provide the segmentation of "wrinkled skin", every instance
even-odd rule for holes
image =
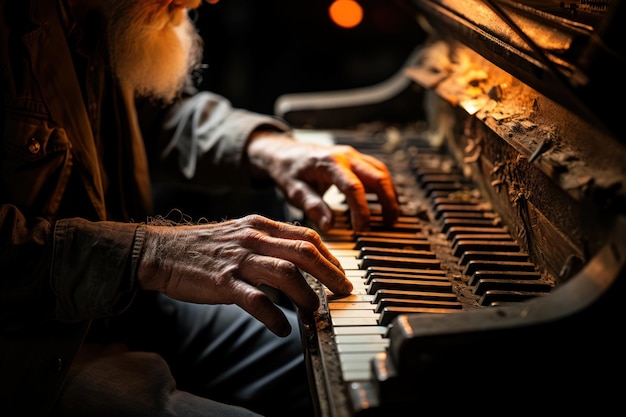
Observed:
[[[280,188],[291,204],[303,210],[307,217],[316,223],[320,230],[325,231],[332,227],[332,212],[323,200],[323,195],[333,183],[345,196],[350,209],[352,227],[357,231],[366,230],[369,226],[370,214],[366,199],[366,192],[375,192],[383,210],[384,222],[390,225],[398,218],[399,207],[392,179],[386,166],[379,160],[369,155],[360,153],[350,146],[343,145],[327,146],[298,142],[286,135],[266,133],[253,138],[248,148],[248,157],[253,168],[268,175]]]
[[[283,313],[259,287],[265,285],[278,289],[292,300],[305,318],[310,315],[319,307],[319,299],[306,281],[301,271],[309,272],[336,294],[350,294],[353,285],[347,280],[339,263],[325,247],[319,235],[309,228],[274,221],[258,215],[251,215],[244,218],[216,223],[185,226],[146,226],[146,244],[138,267],[138,278],[142,289],[158,291],[173,298],[189,302],[215,304],[236,304],[265,324],[274,333],[281,336],[288,335],[291,329]]]

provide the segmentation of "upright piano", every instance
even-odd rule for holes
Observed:
[[[602,412],[623,409],[626,345],[623,340],[626,245],[626,139],[624,133],[626,55],[623,42],[626,23],[625,3],[617,0],[564,2],[545,0],[407,0],[401,2],[424,30],[424,39],[394,76],[374,86],[348,90],[283,95],[276,101],[275,112],[295,126],[301,139],[347,144],[383,159],[393,175],[403,213],[392,228],[382,226],[375,196],[369,198],[373,219],[371,231],[356,234],[351,229],[343,196],[331,188],[325,197],[336,213],[335,227],[322,237],[342,263],[355,288],[351,296],[336,297],[312,276],[307,277],[322,301],[313,325],[302,327],[317,415],[323,417],[419,415],[460,411],[507,415],[531,412]]]

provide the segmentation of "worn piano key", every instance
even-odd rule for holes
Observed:
[[[445,235],[451,227],[461,227],[484,228],[488,228],[497,227],[499,221],[496,219],[443,219],[442,224],[442,231]]]
[[[363,282],[368,286],[373,280],[378,279],[404,279],[411,280],[428,281],[449,282],[448,278],[444,276],[423,275],[419,274],[408,274],[388,272],[380,273],[382,272],[374,272],[367,274]]]
[[[425,235],[420,231],[411,230],[402,232],[397,230],[388,231],[380,230],[371,230],[369,231],[364,231],[357,234],[356,239],[363,237],[381,238],[400,239],[426,239]]]
[[[374,303],[374,295],[368,294],[360,294],[352,293],[346,296],[343,295],[339,296],[332,294],[327,295],[328,303],[344,303],[363,302]]]
[[[387,328],[384,326],[376,325],[374,326],[338,326],[334,328],[334,332],[336,336],[349,335],[373,335],[384,336],[387,332]]]
[[[425,192],[426,197],[433,197],[449,195],[450,193],[455,192],[463,188],[463,184],[457,183],[427,183],[423,188],[425,189],[426,193]]]
[[[325,246],[332,252],[336,250],[357,250],[357,249],[352,241],[336,241],[332,242],[325,242]]]
[[[461,311],[457,309],[441,308],[413,307],[402,307],[388,306],[380,313],[379,324],[382,325],[389,325],[394,318],[401,314],[428,314],[433,313],[442,314],[457,313]]]
[[[404,268],[390,267],[377,265],[366,268],[364,277],[367,279],[371,274],[376,273],[394,273],[410,275],[414,276],[416,275],[420,275],[437,276],[446,277],[446,272],[440,269],[431,269],[409,268]]]
[[[419,299],[406,299],[386,298],[382,298],[377,304],[374,311],[381,314],[385,308],[393,306],[396,307],[413,307],[436,308],[462,309],[462,304],[458,301],[423,300]]]
[[[524,279],[533,280],[541,278],[541,274],[535,271],[493,271],[481,270],[473,273],[469,279],[467,285],[471,287],[477,285],[478,281],[485,278],[490,279],[512,279],[517,280]]]
[[[362,327],[379,325],[377,317],[371,317],[367,318],[363,317],[335,317],[331,316],[331,322],[333,326],[364,326]]]
[[[376,353],[382,351],[389,345],[389,340],[384,339],[379,342],[375,343],[368,342],[356,343],[342,343],[336,340],[337,342],[337,348],[340,355],[344,353]]]
[[[434,210],[437,211],[443,206],[450,205],[461,206],[482,207],[486,210],[492,209],[489,203],[484,202],[475,196],[471,196],[466,194],[463,198],[453,197],[449,196],[432,198],[432,205]]]
[[[349,269],[358,270],[356,269],[361,269],[360,264],[360,260],[353,256],[335,256],[340,263],[344,269],[348,270]]]
[[[489,241],[472,239],[470,240],[457,240],[454,249],[454,256],[459,257],[466,251],[481,251],[504,252],[520,252],[520,247],[516,242],[510,241]]]
[[[399,216],[393,226],[386,226],[388,229],[395,230],[397,225],[412,225],[421,226],[421,221],[417,217],[411,216]],[[370,214],[370,220],[371,224],[379,226],[383,224],[383,219],[382,215]]]
[[[528,254],[521,252],[499,252],[477,251],[465,251],[459,260],[459,265],[466,265],[470,261],[475,260],[508,261],[527,262],[529,258],[528,259]]]
[[[468,262],[464,270],[464,274],[470,276],[477,271],[481,270],[502,271],[526,271],[531,272],[535,271],[535,265],[529,262],[507,262],[505,261],[473,260]]]
[[[336,302],[330,301],[328,305],[329,310],[333,312],[339,310],[374,310],[374,305],[369,301]]]
[[[420,223],[416,223],[410,222],[412,223],[396,223],[391,226],[380,224],[370,224],[370,231],[375,232],[384,232],[385,234],[390,230],[394,230],[395,232],[422,233],[422,226]]]
[[[338,335],[334,338],[338,344],[383,344],[387,345],[390,341],[388,339],[384,338],[382,334],[341,334],[343,335]]]
[[[488,291],[495,290],[522,292],[548,293],[552,288],[552,286],[546,282],[530,280],[493,279],[488,279],[484,278],[484,279],[479,280],[478,284],[473,288],[473,292],[478,295],[482,295]]]
[[[422,259],[436,259],[436,255],[434,252],[427,250],[419,250],[399,248],[389,248],[371,247],[362,247],[358,253],[357,258],[362,259],[367,256],[379,256],[400,257]]]
[[[509,232],[506,228],[498,226],[486,227],[479,227],[457,226],[452,226],[447,230],[446,234],[447,240],[452,241],[457,235],[462,234],[504,234],[509,235]]]
[[[537,297],[543,295],[536,292],[528,292],[518,291],[520,292],[497,290],[491,290],[486,292],[480,297],[479,304],[482,306],[494,306],[499,304],[503,304],[515,302],[520,302]]]
[[[372,352],[362,353],[347,353],[339,354],[339,358],[343,379],[346,381],[368,380],[371,374],[369,363],[375,355],[376,353]]]
[[[399,257],[369,255],[361,258],[361,269],[365,269],[376,266],[382,266],[400,268],[431,269],[436,269],[440,268],[440,261],[437,259],[422,259]]]
[[[369,294],[375,294],[378,290],[385,289],[407,290],[416,291],[429,291],[452,292],[452,286],[451,282],[447,281],[420,280],[404,279],[380,278],[371,280],[368,291]]]
[[[468,181],[462,174],[458,172],[453,173],[425,173],[419,176],[419,182],[423,184],[436,183],[464,183]]]
[[[466,234],[458,234],[452,239],[451,244],[451,248],[454,253],[458,244],[458,242],[467,240],[476,241],[482,241],[493,242],[500,241],[512,243],[516,243],[514,239],[513,240],[508,232],[502,233],[488,233]]]
[[[416,250],[426,250],[430,249],[430,242],[426,239],[395,239],[387,237],[373,237],[359,236],[353,249],[360,249],[366,246],[384,248],[408,248]]]
[[[476,213],[482,213],[491,212],[491,204],[485,204],[469,202],[451,202],[443,201],[440,199],[435,200],[437,201],[433,201],[433,207],[436,212],[436,219],[438,219],[442,213],[448,213],[453,212]]]
[[[468,220],[479,219],[494,219],[497,217],[494,213],[488,212],[472,212],[456,211],[451,212],[442,212],[438,213],[439,219],[443,221],[449,219],[464,219]]]
[[[457,301],[457,296],[453,293],[442,292],[420,291],[397,290],[391,289],[380,289],[371,297],[371,302],[375,304],[379,303],[383,298],[402,299],[417,299],[426,300]]]

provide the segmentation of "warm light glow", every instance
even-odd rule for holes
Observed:
[[[220,1],[218,0],[204,0],[208,3],[213,5],[218,3]]]
[[[360,24],[363,18],[363,10],[360,4],[359,4],[354,0],[336,0],[329,6],[329,14],[333,22],[339,26],[345,28],[352,28]]]

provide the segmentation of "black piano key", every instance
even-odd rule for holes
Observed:
[[[447,240],[452,241],[457,235],[462,234],[505,234],[510,237],[509,232],[506,228],[500,226],[484,227],[477,227],[457,226],[453,226],[448,229],[446,234]]]
[[[455,183],[429,183],[424,186],[425,191],[426,191],[425,195],[432,198],[449,195],[451,193],[456,192],[462,189],[463,184]]]
[[[516,244],[515,240],[511,238],[510,234],[505,232],[499,234],[495,233],[473,234],[459,234],[455,236],[452,240],[451,246],[453,253],[456,252],[456,249],[459,242],[464,241],[471,241],[496,242],[498,241],[503,242],[507,242]]]
[[[367,246],[360,249],[358,258],[362,259],[367,256],[378,256],[399,257],[421,259],[436,259],[436,255],[433,251],[423,250],[406,249],[396,248],[372,247]]]
[[[442,212],[437,214],[437,216],[441,221],[448,219],[463,219],[467,220],[480,219],[496,219],[496,214],[489,212],[471,212],[455,211],[453,212]]]
[[[481,295],[492,290],[500,290],[505,291],[545,293],[549,292],[553,288],[550,284],[545,282],[532,280],[521,280],[499,279],[488,279],[484,278],[479,280],[477,284],[473,289],[474,294]]]
[[[472,239],[470,240],[457,240],[453,248],[454,250],[454,256],[459,257],[466,251],[481,251],[504,252],[520,252],[520,247],[516,242],[510,241],[494,241],[476,240]]]
[[[440,261],[437,259],[419,259],[402,257],[382,256],[373,255],[371,256],[367,256],[363,257],[360,269],[366,269],[375,266],[380,266],[400,268],[431,269],[440,269]]]
[[[440,197],[432,198],[432,202],[433,208],[436,211],[440,210],[441,207],[448,205],[464,206],[479,207],[483,207],[487,208],[490,206],[479,199],[480,198],[472,197],[456,198],[452,196],[446,196],[444,197]]]
[[[378,322],[381,325],[386,326],[390,324],[394,318],[401,314],[416,314],[414,313],[423,314],[436,313],[441,314],[454,313],[458,313],[463,310],[444,308],[436,308],[414,307],[398,307],[390,306],[385,308],[384,308],[379,317]]]
[[[487,204],[473,203],[468,202],[462,203],[458,203],[444,202],[440,199],[435,200],[437,201],[433,201],[433,207],[436,213],[437,213],[436,218],[438,219],[442,214],[447,213],[487,213],[487,212],[491,213],[491,206]]]
[[[458,301],[431,300],[411,299],[382,298],[377,304],[374,311],[377,313],[382,313],[386,307],[415,307],[434,308],[457,309],[462,309],[462,304]]]
[[[494,261],[472,261],[467,262],[464,272],[465,275],[470,276],[479,270],[502,271],[521,271],[534,272],[535,268],[534,264],[527,262],[516,262]]]
[[[395,231],[397,225],[421,225],[421,220],[416,217],[412,216],[399,216],[397,219],[395,224],[391,226],[386,227],[391,231]],[[383,223],[383,219],[382,215],[374,214],[376,213],[370,213],[370,220],[371,224],[379,225]]]
[[[399,232],[404,232],[413,233],[417,234],[422,232],[422,225],[419,223],[396,223],[391,226],[386,225],[377,223],[370,223],[370,231],[375,232],[388,232],[391,230],[396,233]]]
[[[375,293],[371,303],[376,304],[385,298],[402,299],[411,299],[434,300],[446,301],[450,302],[457,301],[457,296],[453,293],[423,291],[392,290],[394,289],[381,289]]]
[[[458,172],[452,173],[425,173],[419,177],[419,182],[422,184],[433,184],[437,183],[439,184],[443,183],[444,184],[454,183],[458,184],[467,183],[467,179],[463,175]]]
[[[445,235],[449,230],[450,228],[457,227],[485,228],[491,228],[499,226],[497,219],[443,219],[442,224],[442,231]]]
[[[360,237],[367,238],[369,237],[374,238],[404,239],[426,239],[426,237],[421,230],[417,231],[414,230],[401,232],[396,230],[391,231],[387,230],[370,230],[368,231],[359,232],[355,237],[357,239],[362,238]]]
[[[449,282],[448,278],[444,276],[437,276],[417,274],[389,273],[391,272],[381,273],[374,272],[369,274],[365,277],[365,284],[368,285],[375,279],[402,279],[411,280],[428,281]]]
[[[452,292],[452,283],[448,281],[419,280],[405,279],[379,278],[381,279],[374,279],[370,281],[367,293],[373,295],[379,290],[384,289],[406,290],[413,291]]]
[[[468,281],[467,285],[471,287],[477,285],[481,279],[506,279],[519,280],[523,279],[532,280],[536,280],[541,279],[541,274],[537,272],[533,271],[493,271],[481,270],[473,273]]]
[[[499,252],[477,251],[465,251],[459,260],[459,265],[466,265],[468,262],[473,261],[487,260],[496,261],[502,261],[506,262],[510,261],[519,262],[528,262],[528,254],[521,252]]]
[[[368,279],[370,275],[377,273],[383,273],[402,274],[410,276],[418,276],[422,275],[431,276],[442,277],[446,277],[446,272],[442,270],[438,269],[431,269],[409,268],[400,268],[381,266],[374,266],[367,268],[364,275],[364,279]]]
[[[537,297],[543,295],[539,293],[533,292],[521,292],[509,291],[495,290],[491,290],[484,293],[479,300],[479,304],[482,306],[493,306],[501,304],[516,302],[520,302]]]

